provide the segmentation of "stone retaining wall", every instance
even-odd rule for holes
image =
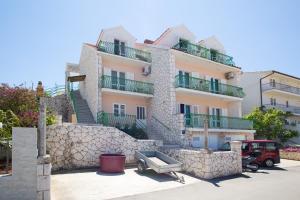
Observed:
[[[240,150],[241,146],[239,141],[237,144],[232,144],[232,151],[216,152],[209,152],[203,149],[201,150],[186,149],[162,148],[162,151],[177,160],[183,163],[183,171],[184,171],[193,175],[200,178],[209,179],[231,175],[238,174],[242,173],[241,154]]]
[[[162,146],[162,142],[154,140],[138,140],[134,138],[114,127],[95,126],[72,124],[65,123],[61,125],[53,125],[47,127],[47,150],[51,156],[52,170],[82,168],[99,166],[99,155],[105,153],[121,153],[126,155],[126,163],[130,164],[135,162],[134,153],[135,155],[135,150],[156,150]]]
[[[281,150],[280,151],[280,158],[284,159],[295,160],[300,161],[300,152],[288,152]]]

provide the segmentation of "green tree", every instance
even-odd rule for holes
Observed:
[[[265,110],[263,109],[255,108],[251,113],[246,116],[246,119],[252,120],[253,122],[254,128],[256,131],[256,136],[260,138],[264,138],[272,140],[276,140],[282,143],[286,142],[289,139],[298,136],[299,132],[288,128],[286,119],[291,116],[291,113],[282,111],[283,110],[276,109],[274,108]]]
[[[12,127],[16,127],[20,125],[19,122],[20,124],[18,117],[10,110],[6,111],[0,110],[0,122],[2,122],[3,126],[4,127],[0,128],[0,141],[2,137],[2,139],[6,139],[11,138],[12,134]]]

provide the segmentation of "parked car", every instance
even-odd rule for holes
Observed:
[[[242,141],[242,156],[252,156],[256,157],[256,158],[255,162],[260,165],[263,165],[267,167],[273,167],[274,165],[275,164],[280,163],[279,145],[277,142],[270,140],[244,140],[246,141]],[[223,145],[222,151],[223,150],[230,150],[230,143],[228,142]]]

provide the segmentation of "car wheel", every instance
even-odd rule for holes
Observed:
[[[259,167],[259,165],[255,163],[251,164],[253,168],[251,168],[251,171],[255,172],[258,171]]]
[[[272,159],[268,159],[266,160],[265,161],[265,166],[270,168],[274,166],[274,161]]]
[[[137,168],[139,173],[144,173],[146,169],[145,165],[143,161],[139,160],[138,163]]]

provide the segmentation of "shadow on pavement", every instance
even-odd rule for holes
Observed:
[[[174,181],[178,182],[180,181],[176,178],[170,175],[164,173],[160,174],[151,169],[147,169],[144,173],[138,173],[138,171],[137,170],[133,170],[135,171],[137,175],[147,177],[152,179],[158,182],[165,182]]]

